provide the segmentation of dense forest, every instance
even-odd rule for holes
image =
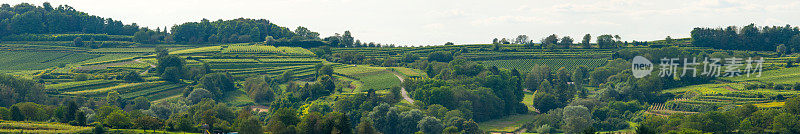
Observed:
[[[15,34],[47,34],[70,33],[104,34],[115,35],[132,35],[141,28],[134,23],[126,25],[119,21],[108,18],[99,17],[78,11],[72,7],[67,5],[61,5],[57,7],[53,7],[50,3],[45,3],[41,6],[36,6],[31,4],[24,3],[12,6],[8,4],[3,4],[0,7],[0,36],[5,36]]]
[[[694,28],[691,32],[692,44],[699,46],[716,48],[720,49],[737,50],[766,51],[774,51],[778,46],[783,45],[792,51],[800,50],[800,29],[797,27],[792,27],[791,25],[781,26],[767,26],[759,27],[754,24],[750,24],[740,28],[735,26],[730,26],[723,28]]]

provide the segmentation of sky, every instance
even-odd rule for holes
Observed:
[[[518,35],[527,35],[536,42],[548,35],[570,36],[578,41],[587,33],[595,37],[602,34],[620,35],[623,40],[659,40],[669,36],[676,38],[690,37],[689,32],[696,27],[721,27],[733,25],[742,26],[754,23],[761,26],[768,25],[800,25],[800,1],[793,0],[601,0],[424,0],[4,0],[0,3],[8,3],[13,5],[23,2],[39,5],[46,1],[54,5],[68,4],[76,9],[90,14],[122,21],[127,24],[134,23],[144,27],[169,27],[186,22],[195,22],[205,18],[210,20],[243,18],[267,19],[276,24],[293,29],[300,25],[320,33],[322,38],[349,30],[355,38],[365,42],[416,46],[441,45],[447,42],[462,44],[491,43],[492,38],[514,38]]]

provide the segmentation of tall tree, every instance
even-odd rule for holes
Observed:
[[[572,44],[573,46],[573,40],[572,38],[568,36],[564,36],[563,38],[562,36],[561,42],[558,44],[563,48],[569,48]]]
[[[584,35],[582,40],[581,42],[581,46],[582,44],[583,48],[591,48],[591,44],[590,43],[591,39],[591,35],[589,34],[585,34],[587,35]]]
[[[354,38],[349,30],[347,32],[346,30],[342,36],[342,44],[343,46],[341,47],[349,47],[353,46],[354,40]]]

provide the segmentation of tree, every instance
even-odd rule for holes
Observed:
[[[229,74],[225,73],[211,73],[205,75],[201,78],[199,83],[201,87],[211,92],[216,97],[222,97],[222,96],[224,92],[236,90],[234,80]]]
[[[84,73],[79,73],[81,74],[77,74],[73,79],[75,81],[84,81],[89,79],[90,77],[89,75]]]
[[[434,117],[427,116],[420,120],[417,126],[420,130],[420,131],[425,133],[428,134],[440,134],[444,128],[444,126],[442,122],[438,119]]]
[[[780,56],[782,56],[786,54],[787,52],[787,47],[783,44],[781,44],[777,46],[776,51]]]
[[[157,118],[149,116],[141,116],[133,120],[134,125],[132,125],[136,128],[142,129],[146,131],[145,132],[148,130],[154,130],[159,129],[162,124],[161,120],[160,120]]]
[[[402,58],[401,61],[407,63],[411,63],[415,61],[420,59],[421,58],[417,55],[413,53],[405,53]]]
[[[780,133],[800,133],[800,122],[797,121],[800,120],[800,115],[787,113],[780,113],[779,115],[775,116],[772,123],[771,124],[772,129]]]
[[[527,35],[518,35],[516,39],[515,40],[515,44],[525,44],[527,43],[529,39]]]
[[[550,69],[548,66],[544,65],[537,65],[539,64],[535,65],[530,69],[532,70],[527,73],[524,83],[526,88],[530,90],[536,90],[542,82],[544,80],[550,79]]]
[[[575,70],[574,68],[572,75],[571,75],[573,83],[580,85],[589,83],[587,81],[589,70],[587,66],[584,65],[580,65],[582,66],[578,66]]]
[[[502,46],[500,45],[502,44],[496,43],[494,44],[493,45],[493,50],[496,51],[500,51]]]
[[[673,44],[674,42],[674,40],[669,36],[668,35],[665,39],[665,42],[668,44]]]
[[[242,134],[262,134],[264,133],[263,128],[261,125],[262,124],[258,119],[257,117],[249,117],[244,121],[239,124],[240,128],[239,132]]]
[[[586,107],[582,106],[567,106],[566,108],[565,106],[563,113],[564,118],[563,116],[564,125],[562,125],[562,129],[566,131],[566,133],[579,133],[591,128],[594,121],[592,119],[592,115]]]
[[[561,48],[569,48],[570,46],[571,45],[572,45],[574,40],[570,37],[568,36],[564,36],[563,38],[562,36],[561,43],[560,41],[559,46],[561,46]]]
[[[557,35],[553,34],[551,35],[550,35],[541,40],[542,44],[542,46],[549,45],[553,45],[558,44],[558,42],[559,40]]]
[[[11,116],[12,120],[17,121],[21,121],[25,120],[25,116],[23,115],[18,107],[14,106],[12,106],[10,112],[11,110]]]
[[[169,55],[169,52],[167,48],[161,46],[157,46],[154,50],[154,51],[156,54],[156,58],[160,58],[159,59],[168,55]]]
[[[287,129],[284,127],[288,126],[292,126],[292,131],[294,130],[294,126],[300,122],[300,118],[298,118],[295,110],[290,108],[282,107],[276,110],[270,117],[268,122],[267,125],[270,131],[274,132],[279,131],[282,129]]]
[[[582,44],[583,48],[591,48],[591,44],[590,43],[591,39],[591,35],[589,34],[587,34],[583,36],[583,40],[581,42],[581,46]]]
[[[275,96],[271,85],[265,80],[261,78],[250,78],[252,79],[247,79],[243,84],[245,92],[246,92],[251,99],[258,103],[265,103],[273,101]]]
[[[354,37],[352,36],[350,31],[345,31],[343,35],[342,36],[342,42],[343,46],[349,47],[353,45],[354,43]]]
[[[325,65],[321,66],[317,72],[318,75],[316,76],[325,76],[325,75],[329,76],[333,76],[334,70],[332,66],[330,65]]]
[[[185,59],[180,58],[179,56],[172,55],[168,55],[157,59],[159,60],[157,64],[156,69],[157,74],[161,75],[163,80],[164,79],[170,81],[177,82],[184,75],[184,71],[185,65],[186,64]]]
[[[150,100],[143,96],[141,96],[136,98],[135,98],[129,106],[133,108],[134,109],[149,109],[150,107]]]
[[[602,35],[597,37],[597,41],[598,47],[603,48],[610,48],[615,47],[616,41],[614,41],[614,36],[610,35]]]
[[[379,133],[373,126],[372,121],[373,120],[368,117],[362,117],[361,121],[360,122],[356,127],[356,132],[359,134],[379,134]]]
[[[445,62],[449,62],[449,61],[453,60],[453,56],[451,52],[449,51],[437,51],[433,52],[428,55],[428,59],[431,61]]]
[[[790,47],[792,51],[793,49],[792,53],[799,53],[796,51],[800,51],[800,34],[797,34],[793,36],[788,42],[788,44],[787,42],[789,49]]]
[[[81,110],[80,110],[74,115],[75,117],[73,118],[75,118],[74,122],[76,122],[72,125],[81,126],[85,126],[87,121],[86,113]]]
[[[464,122],[461,129],[464,131],[464,134],[480,134],[484,133],[479,127],[477,123],[471,119],[469,120]]]
[[[793,97],[795,98],[788,99],[785,103],[784,107],[783,108],[787,111],[785,112],[790,113],[800,115],[800,97]]]
[[[115,89],[114,91],[108,92],[106,98],[106,103],[110,104],[108,105],[121,106],[122,102],[120,95]]]
[[[103,122],[104,125],[110,126],[113,128],[122,129],[130,127],[132,125],[130,120],[123,110],[116,110],[108,115]]]
[[[187,97],[187,98],[191,104],[196,104],[203,100],[203,99],[208,98],[210,99],[214,97],[213,96],[208,90],[201,88],[196,88],[192,90]]]
[[[460,134],[459,128],[455,126],[451,126],[447,127],[444,129],[443,130],[442,134]]]
[[[80,47],[84,45],[84,41],[80,38],[82,37],[76,37],[73,41],[73,46],[78,47]]]
[[[538,132],[536,133],[543,134],[549,134],[553,132],[553,128],[548,125],[549,124],[545,124],[541,126],[536,130]]]
[[[304,37],[306,39],[320,39],[319,37],[319,33],[311,31],[305,27],[299,26],[295,29],[295,33],[299,36]]]
[[[104,127],[102,126],[104,125],[99,124],[95,125],[95,126],[93,130],[93,133],[96,134],[104,134],[106,132]]]
[[[293,75],[294,75],[292,70],[287,70],[283,72],[280,76],[280,80],[285,83],[285,82],[289,82],[293,80]]]
[[[447,42],[443,45],[454,45],[454,43],[452,42]]]

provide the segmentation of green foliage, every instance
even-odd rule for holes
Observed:
[[[209,99],[213,98],[213,94],[207,90],[202,88],[196,88],[192,90],[187,97],[187,98],[191,104],[195,104],[198,103],[204,99]]]
[[[263,41],[268,36],[275,38],[290,38],[297,35],[288,28],[278,26],[265,19],[252,19],[238,18],[240,19],[211,21],[204,19],[199,22],[188,22],[178,25],[172,27],[171,31],[175,41],[179,42],[200,43],[227,43],[234,42],[238,43],[243,42],[250,42]]]
[[[592,115],[586,107],[580,106],[568,106],[564,108],[563,115],[564,116],[562,120],[564,121],[564,125],[560,127],[564,130],[566,130],[566,133],[578,133],[583,132],[588,129],[593,129],[591,125],[589,125],[594,123],[594,120],[592,119]]]
[[[92,33],[105,33],[115,35],[131,35],[139,29],[139,27],[135,25],[124,25],[122,22],[114,20],[110,18],[104,18],[87,14],[76,10],[69,6],[60,6],[54,9],[52,7],[47,8],[26,3],[22,3],[12,7],[10,6],[2,11],[12,14],[18,14],[12,17],[3,17],[1,21],[8,25],[3,27],[0,33],[0,36],[4,36],[12,34],[34,34],[57,33],[69,33],[73,32]]]
[[[602,35],[597,37],[597,44],[599,48],[610,48],[617,47],[616,44],[617,44],[612,35]]]
[[[433,61],[444,62],[448,62],[452,60],[453,60],[453,56],[451,52],[447,51],[437,51],[430,53],[428,56],[428,60]]]
[[[222,96],[224,92],[236,90],[234,82],[234,80],[229,74],[225,73],[209,73],[211,74],[207,74],[201,78],[199,82],[200,86],[201,87],[212,92],[214,96],[218,98]]]
[[[792,27],[788,25],[784,26],[769,26],[759,27],[754,24],[750,24],[742,27],[730,26],[723,28],[695,28],[691,31],[692,43],[695,46],[706,47],[710,47],[718,49],[737,50],[769,51],[774,51],[779,44],[789,44],[793,38],[800,33],[800,30],[795,27]],[[797,46],[793,43],[790,47],[792,47],[783,50],[789,50],[793,49],[797,50]]]
[[[6,97],[0,97],[0,105],[6,106],[10,106],[18,102],[42,102],[44,98],[44,86],[34,81],[29,79],[19,78],[9,75],[4,74],[0,74],[0,90]]]
[[[420,130],[422,132],[423,132],[427,134],[440,134],[444,128],[444,124],[438,119],[434,117],[427,116],[420,120],[417,126]]]
[[[784,106],[783,107],[787,113],[797,114],[800,115],[800,97],[796,97],[788,99],[787,99]]]
[[[260,120],[258,118],[254,117],[249,117],[251,118],[248,118],[244,121],[239,124],[240,129],[239,132],[243,134],[260,134],[264,133],[263,128],[261,125],[262,124]]]
[[[121,110],[115,110],[108,115],[103,122],[103,124],[112,128],[118,128],[116,129],[123,128],[128,128],[132,126],[132,124],[131,120],[125,112]]]
[[[163,79],[171,81],[176,81],[183,77],[185,71],[184,70],[186,62],[185,59],[175,55],[169,55],[159,58],[158,59],[158,63],[156,67],[156,71],[160,74],[161,74],[162,78]]]
[[[250,78],[252,79],[247,79],[243,84],[245,92],[246,92],[251,99],[258,103],[268,103],[274,100],[275,93],[274,92],[273,86],[270,84],[277,84],[275,83],[270,83],[262,78]]]
[[[360,122],[357,126],[356,129],[356,133],[361,134],[376,134],[380,133],[373,127],[372,119],[371,119],[367,117],[363,117]]]
[[[538,90],[540,86],[540,84],[542,84],[544,80],[547,80],[551,78],[550,68],[546,65],[541,65],[535,64],[531,69],[526,75],[524,83],[525,88],[531,90]]]

